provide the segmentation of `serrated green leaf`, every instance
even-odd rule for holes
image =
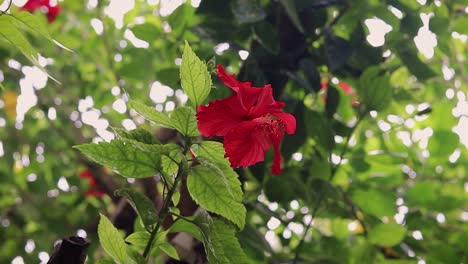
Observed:
[[[241,247],[235,235],[235,227],[219,219],[214,219],[210,227],[210,237],[213,248],[215,255],[209,254],[208,257],[208,261],[211,263],[234,264],[245,264],[249,263],[247,257]]]
[[[181,106],[176,108],[171,114],[171,118],[173,127],[185,136],[191,137],[195,137],[200,135],[197,126],[197,121],[195,117],[195,112],[193,108],[185,107]]]
[[[154,136],[149,132],[143,128],[139,128],[129,131],[119,128],[112,128],[121,139],[129,139],[137,141],[142,143],[149,144],[159,144],[159,143],[155,136]]]
[[[194,106],[200,105],[207,97],[210,92],[212,83],[210,74],[208,72],[206,64],[197,57],[197,56],[192,50],[188,43],[186,41],[182,57],[182,61],[180,69],[180,76],[182,89],[186,92],[189,98],[192,102]]]
[[[232,177],[232,174],[228,173],[224,174],[220,168],[213,164],[206,163],[198,165],[192,168],[187,179],[187,187],[194,201],[209,211],[219,214],[224,217],[235,223],[241,230],[245,224],[246,209],[245,208],[238,198],[235,191],[230,188],[230,184],[226,177]]]
[[[173,128],[172,122],[171,121],[169,117],[153,108],[145,105],[142,103],[132,100],[130,100],[128,104],[130,108],[132,108],[140,114],[147,119],[156,123],[164,126]]]
[[[140,217],[147,230],[150,231],[152,230],[152,226],[156,223],[158,219],[158,215],[154,205],[148,197],[141,193],[127,188],[123,188],[125,189],[120,189],[115,192],[116,195],[125,197]]]
[[[113,140],[110,142],[101,142],[98,144],[86,144],[75,146],[73,147],[79,150],[89,158],[100,164],[109,168],[119,174],[125,177],[140,178],[153,176],[159,172],[161,168],[161,156],[166,155],[172,150],[178,149],[178,146],[172,144],[164,145],[151,145],[129,140]]]
[[[369,241],[374,244],[381,246],[387,247],[391,247],[396,245],[400,243],[403,239],[407,230],[402,226],[395,223],[381,223],[370,230],[368,234]]]
[[[121,263],[125,263],[127,259],[126,245],[124,241],[119,232],[107,218],[105,215],[100,214],[100,221],[98,227],[98,235],[101,245],[108,255],[109,255],[115,260]]]
[[[131,234],[125,238],[125,241],[134,245],[141,247],[145,247],[149,241],[150,235],[148,232],[144,231],[139,231]]]
[[[243,194],[240,181],[238,180],[238,176],[236,172],[230,167],[230,162],[225,156],[225,151],[222,143],[214,141],[203,141],[198,144],[194,144],[191,149],[198,159],[204,160],[216,165],[222,171],[223,175],[227,182],[230,190],[236,200],[241,202],[243,198]]]

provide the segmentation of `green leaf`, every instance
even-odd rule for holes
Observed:
[[[164,252],[171,258],[176,260],[180,260],[180,258],[175,247],[171,244],[168,242],[164,242],[166,243],[159,244],[158,247],[159,248]]]
[[[381,75],[380,70],[376,67],[368,67],[360,77],[359,81],[358,90],[360,99],[362,103],[366,106],[368,110],[375,110],[379,111],[384,109],[390,104],[392,96],[392,88],[390,84],[390,76],[386,74]]]
[[[0,37],[11,43],[13,46],[18,48],[23,54],[26,58],[36,64],[37,56],[37,52],[31,45],[18,28],[17,26],[17,22],[12,16],[6,15],[2,15],[0,18],[0,28],[2,29],[0,32]]]
[[[261,22],[255,24],[253,28],[254,32],[255,35],[260,44],[273,54],[277,55],[279,51],[280,45],[279,47],[279,42],[278,35],[274,27],[269,23],[265,21],[261,21]]]
[[[112,128],[121,139],[129,139],[137,141],[142,143],[149,144],[156,144],[160,143],[156,138],[156,137],[146,130],[142,128],[139,128],[129,131],[119,128]]]
[[[280,2],[283,6],[285,9],[286,13],[297,29],[302,33],[304,33],[304,29],[300,21],[296,8],[295,0],[280,0]]]
[[[125,263],[127,259],[126,245],[120,233],[107,218],[105,215],[100,214],[100,221],[98,227],[98,235],[101,245],[108,255],[109,255],[115,260],[121,263]]]
[[[53,40],[51,35],[49,31],[48,30],[47,25],[45,22],[29,12],[25,11],[20,12],[12,14],[11,16],[31,30],[32,32],[37,33],[52,41]]]
[[[414,45],[408,45],[405,43],[401,43],[395,46],[396,52],[409,71],[419,79],[419,81],[423,81],[436,76],[438,75],[425,63],[421,61],[417,55],[418,51]]]
[[[184,232],[190,234],[196,239],[202,242],[203,242],[203,238],[200,232],[201,232],[200,228],[193,222],[187,221],[186,219],[180,218],[170,227],[168,231],[171,232]],[[186,217],[187,219],[192,220],[196,217]]]
[[[146,41],[150,41],[151,42],[159,39],[161,35],[161,28],[157,27],[155,24],[151,23],[143,23],[145,24],[134,25],[131,29],[131,30],[135,35],[138,38]]]
[[[125,241],[134,245],[144,248],[147,244],[149,240],[150,236],[150,235],[148,232],[144,231],[139,231],[131,234],[125,238]]]
[[[225,179],[227,180],[228,185],[231,192],[234,196],[237,201],[242,201],[243,197],[243,192],[241,187],[241,183],[239,182],[237,173],[230,167],[230,162],[225,156],[225,151],[222,143],[213,141],[204,141],[197,144],[192,145],[191,149],[197,158],[207,161],[214,164],[221,169]]]
[[[431,155],[431,156],[442,157],[447,157],[455,151],[455,150],[460,144],[459,136],[451,131],[445,130],[436,130],[429,140],[428,145],[428,149]]]
[[[376,226],[369,231],[368,236],[370,242],[376,245],[387,247],[391,247],[396,245],[400,243],[403,239],[407,230],[402,226],[395,223],[381,223]]]
[[[355,204],[363,211],[369,214],[379,217],[388,216],[393,216],[396,212],[395,198],[387,193],[375,189],[371,189],[365,190],[359,189],[352,192],[352,198]]]
[[[170,118],[163,113],[162,113],[151,107],[145,105],[139,102],[132,100],[130,100],[128,104],[130,108],[132,108],[140,114],[147,119],[156,123],[164,126],[173,128],[172,122]]]
[[[200,135],[197,126],[197,121],[195,117],[195,112],[192,108],[180,106],[175,109],[171,114],[172,124],[175,129],[185,136],[191,137],[195,137]]]
[[[245,264],[249,263],[247,257],[241,247],[235,235],[235,227],[219,219],[214,219],[210,227],[210,237],[212,245],[215,255],[208,255],[208,260],[210,263],[241,264]]]
[[[328,62],[329,66],[332,71],[337,69],[341,67],[348,62],[351,57],[353,53],[352,47],[351,43],[347,40],[340,37],[334,35],[330,28],[325,28],[325,45]]]
[[[336,88],[334,86],[330,85],[327,90],[326,104],[325,107],[326,113],[328,118],[331,119],[336,112],[339,105],[340,99],[340,94]]]
[[[125,197],[140,217],[147,230],[150,231],[152,230],[152,225],[156,223],[158,219],[158,216],[154,205],[148,197],[141,193],[127,188],[123,188],[125,189],[120,189],[115,192],[116,195]]]
[[[192,50],[188,43],[186,41],[182,57],[182,61],[180,69],[180,76],[182,89],[186,92],[189,98],[192,102],[194,106],[200,105],[207,97],[210,92],[212,83],[210,74],[208,72],[206,64],[197,57],[197,56]]]
[[[166,155],[172,150],[179,148],[178,146],[172,144],[164,145],[151,145],[129,140],[113,140],[110,142],[101,142],[98,144],[86,144],[75,146],[73,147],[79,150],[89,158],[100,164],[109,168],[119,174],[125,177],[138,178],[150,177],[160,172],[161,166],[161,155]]]
[[[327,153],[333,149],[334,143],[334,133],[331,128],[329,122],[321,113],[314,111],[306,109],[304,119],[306,122],[305,124],[307,132],[322,149],[324,151]]]
[[[266,16],[266,14],[259,4],[257,0],[235,0],[231,2],[231,9],[236,19],[240,24],[245,23],[252,23],[257,22],[263,20]]]
[[[235,223],[241,230],[245,224],[246,209],[239,198],[236,189],[233,190],[227,177],[233,177],[232,172],[224,173],[225,171],[213,164],[205,163],[193,167],[190,172],[187,181],[187,186],[191,196],[197,204],[210,211],[219,214],[224,217]]]

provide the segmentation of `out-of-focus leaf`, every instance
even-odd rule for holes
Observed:
[[[371,189],[365,190],[359,189],[353,192],[352,197],[353,202],[363,211],[378,217],[389,216],[393,216],[396,212],[395,198],[387,193],[375,189]]]
[[[259,4],[257,0],[232,0],[231,3],[231,9],[235,17],[239,23],[252,23],[260,21],[264,19],[266,15],[265,11],[262,8]]]
[[[283,6],[285,9],[286,13],[290,19],[293,23],[296,28],[302,33],[304,33],[304,29],[299,18],[298,13],[296,9],[296,5],[295,0],[280,0],[280,2]]]
[[[459,136],[451,131],[441,130],[436,130],[429,140],[428,145],[428,149],[431,154],[438,157],[447,157],[454,152],[454,151],[460,143]]]
[[[381,246],[387,247],[391,247],[396,245],[400,243],[403,239],[407,230],[402,226],[395,223],[381,223],[376,226],[369,231],[368,236],[371,243]]]
[[[333,71],[339,68],[345,64],[351,57],[353,53],[352,46],[349,41],[340,37],[334,35],[330,28],[325,28],[325,44],[326,52],[328,60],[328,64],[331,70]]]
[[[254,32],[258,41],[259,41],[261,45],[265,47],[267,50],[276,55],[279,51],[279,42],[278,35],[274,27],[269,23],[265,21],[260,21],[262,22],[257,23],[253,26]]]

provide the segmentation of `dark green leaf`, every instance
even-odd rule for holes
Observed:
[[[251,23],[260,21],[264,19],[266,15],[265,11],[262,9],[257,0],[232,0],[231,3],[231,9],[235,17],[239,23]]]
[[[125,189],[120,189],[115,192],[116,195],[125,197],[140,217],[147,230],[150,231],[152,230],[152,226],[157,222],[158,216],[154,205],[148,197],[141,193],[127,188],[123,188]]]
[[[286,13],[292,22],[298,30],[302,33],[304,33],[304,29],[299,18],[296,8],[296,5],[295,0],[280,0],[280,2],[283,6],[285,9]]]
[[[257,39],[263,47],[264,47],[269,51],[274,54],[278,54],[279,50],[279,42],[278,35],[274,27],[269,23],[265,21],[261,21],[261,22],[255,24],[253,28]]]

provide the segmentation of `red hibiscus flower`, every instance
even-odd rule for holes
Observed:
[[[58,15],[60,11],[60,7],[57,3],[56,1],[46,0],[28,0],[24,6],[21,8],[24,10],[31,12],[31,13],[38,9],[39,9],[44,13],[47,15],[49,23],[53,22],[56,18]]]
[[[86,190],[84,194],[85,194],[86,197],[102,197],[104,194],[104,192],[100,191],[97,186],[98,185],[95,179],[93,174],[87,169],[84,169],[86,170],[82,170],[79,174],[79,177],[88,181],[89,185],[90,186],[88,190]]]
[[[241,82],[235,79],[235,75],[228,75],[222,66],[218,65],[216,73],[223,82],[227,86],[233,90],[235,94],[227,98],[211,102],[206,106],[199,106],[197,113],[198,127],[202,135],[206,137],[219,136],[224,137],[224,147],[226,152],[225,156],[229,158],[230,163],[233,168],[250,166],[264,160],[265,154],[272,144],[274,151],[273,164],[271,170],[271,174],[278,174],[282,173],[281,166],[282,160],[279,148],[282,139],[285,133],[294,135],[296,127],[296,118],[292,115],[281,111],[285,104],[274,99],[271,85],[267,84],[262,88],[251,86],[251,82]]]

